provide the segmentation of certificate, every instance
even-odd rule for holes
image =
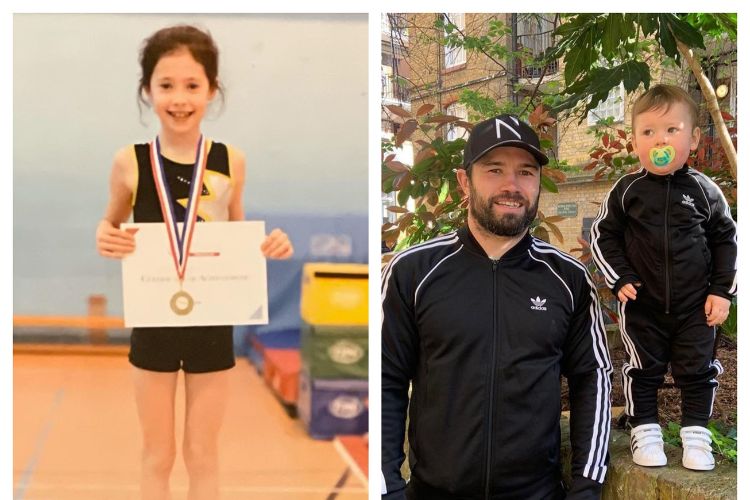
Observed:
[[[121,229],[134,233],[136,250],[122,260],[122,273],[125,327],[154,327],[262,324],[268,323],[266,261],[259,248],[265,238],[265,223],[258,221],[237,221],[233,222],[208,222],[196,224],[187,253],[187,259],[182,284],[176,271],[168,234],[164,223],[136,223],[122,224]]]

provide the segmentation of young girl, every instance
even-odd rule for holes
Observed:
[[[183,455],[190,479],[188,498],[212,500],[219,497],[217,442],[228,394],[228,371],[234,364],[232,326],[207,327],[133,328],[129,358],[132,364],[137,406],[143,434],[141,493],[143,499],[169,499],[169,477],[175,458],[175,394],[179,368],[185,370],[186,410]],[[218,51],[210,35],[192,26],[176,26],[160,30],[146,40],[140,58],[142,73],[139,88],[142,100],[152,107],[161,124],[158,138],[165,181],[171,194],[174,217],[179,221],[184,220],[185,208],[182,203],[189,197],[193,170],[197,168],[196,149],[202,137],[200,127],[207,107],[220,89],[218,79]],[[109,204],[96,232],[97,249],[102,256],[119,259],[135,251],[134,236],[119,229],[120,224],[128,220],[132,210],[134,222],[164,222],[151,164],[149,144],[135,144],[116,152],[111,176]],[[224,144],[206,141],[207,159],[198,208],[198,221],[243,221],[242,191],[245,173],[245,160],[241,152]],[[268,259],[288,259],[294,251],[285,232],[275,228],[262,243],[261,251]]]

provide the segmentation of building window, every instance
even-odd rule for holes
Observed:
[[[390,222],[394,224],[397,218],[397,214],[391,212],[387,210],[387,207],[397,205],[396,192],[384,193],[381,192],[381,197],[382,223]]]
[[[519,14],[516,23],[518,48],[523,49],[536,60],[541,62],[522,63],[519,59],[518,64],[520,68],[519,75],[526,78],[537,78],[541,76],[545,66],[541,63],[546,50],[554,45],[553,34],[554,29],[553,14]],[[558,60],[547,63],[545,74],[549,75],[558,72]]]
[[[388,37],[406,42],[408,39],[407,20],[404,13],[383,13],[381,16],[381,32]]]
[[[393,67],[385,65],[381,65],[381,99],[384,104],[394,104],[399,105],[410,111],[409,94],[407,88],[401,84],[397,75],[394,75],[394,71]]]
[[[582,230],[581,235],[583,239],[589,243],[591,242],[591,228],[593,224],[594,218],[592,217],[584,217],[582,221]]]
[[[464,121],[468,121],[468,113],[465,105],[457,102],[455,102],[447,107],[446,114],[451,116],[455,116]],[[466,136],[466,129],[462,127],[455,125],[455,123],[449,123],[447,126],[446,140],[451,141]]]
[[[619,85],[610,90],[607,99],[599,103],[597,107],[588,112],[587,123],[590,126],[596,125],[598,121],[609,117],[613,117],[615,122],[623,122],[625,110],[625,95],[624,86],[621,82]]]
[[[446,45],[444,48],[444,60],[445,68],[448,69],[466,63],[466,55],[464,47],[450,47]],[[450,23],[455,27],[453,31],[457,29],[463,32],[465,29],[465,19],[463,13],[447,13],[449,14],[444,14],[446,23]],[[445,35],[449,34],[446,30]]]
[[[381,66],[381,99],[385,101],[395,99],[393,88],[392,80],[393,70],[390,66]]]

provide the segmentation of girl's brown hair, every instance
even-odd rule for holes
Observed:
[[[139,60],[142,71],[139,88],[139,98],[141,103],[148,104],[143,95],[143,91],[150,91],[150,81],[157,63],[163,56],[181,48],[187,49],[195,60],[203,67],[212,90],[218,90],[223,95],[218,79],[218,69],[219,55],[217,46],[210,34],[190,25],[177,25],[170,27],[164,28],[156,32],[144,41]]]

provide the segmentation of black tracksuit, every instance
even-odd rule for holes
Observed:
[[[623,368],[623,381],[627,412],[633,426],[657,422],[657,392],[670,362],[675,383],[682,388],[682,425],[707,425],[717,384],[716,378],[723,370],[713,355],[715,328],[707,326],[704,305],[709,294],[731,299],[736,291],[736,228],[727,203],[719,187],[707,177],[686,165],[671,175],[661,176],[642,170],[622,177],[609,192],[591,229],[591,250],[597,265],[615,295],[624,284],[640,282],[636,299],[619,305],[620,328],[628,359]]]
[[[412,476],[407,490],[409,499],[556,499],[564,496],[560,484],[560,374],[567,376],[570,388],[573,487],[567,498],[598,499],[608,463],[611,367],[599,303],[588,272],[578,261],[528,234],[499,260],[491,260],[466,228],[398,253],[384,270],[382,280],[382,470],[387,499],[406,498],[401,473],[406,413],[409,404],[409,459]],[[410,381],[412,385],[411,401],[407,396]]]

